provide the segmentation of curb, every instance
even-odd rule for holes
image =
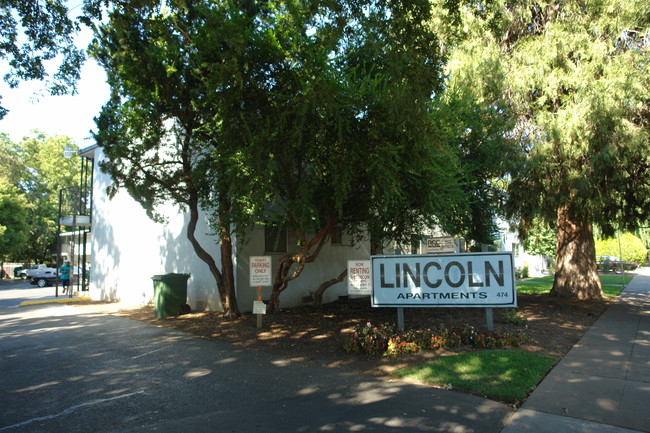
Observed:
[[[58,299],[37,300],[33,301],[24,301],[19,304],[19,307],[44,304],[55,303],[64,304],[82,301],[89,301],[92,299],[89,297],[75,297],[71,298],[67,297],[66,298]]]

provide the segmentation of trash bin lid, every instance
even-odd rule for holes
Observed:
[[[166,279],[168,280],[174,278],[183,277],[187,279],[191,276],[191,274],[185,273],[166,273],[168,274],[164,274],[154,275],[150,278],[154,281],[162,281]]]

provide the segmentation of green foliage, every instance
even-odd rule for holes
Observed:
[[[508,324],[522,325],[526,325],[528,321],[525,317],[519,315],[515,309],[504,309],[501,313],[500,317],[502,322]]]
[[[183,2],[170,4],[162,10],[154,0],[118,6],[110,14],[110,21],[100,27],[92,52],[106,70],[113,94],[98,120],[98,139],[108,158],[101,166],[155,218],[160,204],[170,202],[185,206],[198,199],[210,216],[217,235],[228,238],[234,230],[241,241],[254,223],[287,227],[296,233],[301,251],[289,257],[303,264],[313,260],[334,226],[357,238],[369,234],[375,240],[408,239],[435,224],[456,228],[454,216],[469,207],[459,177],[457,144],[439,140],[431,114],[432,95],[443,92],[443,58],[438,49],[438,38],[428,25],[432,7],[425,1],[302,2],[284,0],[269,2]],[[278,274],[296,275],[287,265]],[[478,154],[467,161],[483,158]]]
[[[406,331],[397,329],[396,325],[384,324],[374,326],[369,322],[364,325],[357,325],[353,334],[344,344],[344,351],[351,353],[359,353],[367,355],[374,355],[395,356],[401,354],[418,352],[422,350],[434,350],[446,347],[458,347],[464,345],[470,345],[476,348],[486,348],[490,349],[508,346],[520,346],[527,338],[524,333],[510,334],[502,334],[494,332],[479,333],[472,326],[466,325],[462,328],[454,329],[448,328],[442,323],[438,329],[416,330]]]
[[[524,158],[515,160],[511,168],[507,199],[504,204],[508,219],[520,222],[525,232],[537,217],[555,227],[557,236],[556,271],[558,276],[553,295],[583,299],[601,297],[593,255],[592,224],[600,228],[605,235],[611,235],[617,230],[632,230],[650,219],[650,139],[648,105],[650,98],[650,57],[648,49],[650,21],[647,2],[638,1],[598,0],[583,2],[540,2],[533,0],[514,2],[499,0],[487,6],[482,3],[468,3],[459,14],[465,25],[458,36],[481,48],[478,60],[489,64],[497,57],[502,67],[475,78],[486,85],[503,83],[504,106],[517,116],[514,128],[507,134],[519,143]]]
[[[28,237],[30,227],[27,223],[28,211],[28,204],[25,198],[16,187],[8,183],[4,179],[0,179],[0,261],[5,261],[14,258]]]
[[[542,277],[529,279],[525,281],[519,281],[517,284],[517,293],[532,294],[548,294],[551,290],[553,285],[554,279],[553,275]],[[600,275],[600,278],[604,294],[609,297],[614,297],[618,296],[625,286],[630,282],[633,277],[631,276]]]
[[[24,200],[27,213],[25,221],[29,228],[29,236],[27,240],[19,243],[13,251],[12,259],[39,262],[50,261],[52,248],[55,244],[56,227],[58,215],[59,190],[79,184],[80,168],[80,158],[73,151],[73,158],[64,159],[63,152],[67,146],[74,151],[77,147],[69,137],[61,136],[48,137],[36,131],[30,136],[26,137],[19,143],[12,143],[6,135],[0,136],[0,163],[9,169],[4,180],[15,187]]]
[[[623,261],[635,262],[642,266],[645,263],[647,255],[647,250],[643,242],[637,237],[630,233],[623,233],[620,237],[603,239],[596,241],[596,255],[605,256],[613,256],[618,257]]]
[[[497,230],[495,223],[500,204],[504,199],[504,191],[499,180],[516,167],[519,156],[517,137],[509,133],[515,128],[516,116],[506,100],[506,69],[497,46],[479,34],[473,36],[454,34],[457,29],[445,26],[442,38],[454,38],[454,49],[450,52],[446,70],[448,77],[444,91],[434,99],[432,112],[435,126],[435,133],[439,140],[456,150],[458,177],[467,200],[453,217],[456,225],[450,232],[459,234],[478,243],[491,243]],[[472,28],[476,21],[466,16],[465,29]],[[439,17],[434,26],[446,22]]]
[[[520,225],[519,232],[520,238],[525,249],[529,254],[536,255],[542,255],[554,258],[556,251],[556,231],[546,222],[542,218],[536,217],[529,223],[523,220]]]
[[[396,371],[396,375],[423,383],[445,386],[449,389],[458,389],[468,391],[511,403],[521,402],[533,388],[541,380],[556,361],[553,357],[514,350],[492,350],[490,351],[480,351],[451,356],[440,357],[423,365]]]
[[[56,73],[47,83],[51,94],[75,93],[80,69],[85,57],[83,51],[74,46],[74,38],[79,29],[78,23],[68,15],[67,1],[62,0],[32,0],[4,2],[0,15],[0,57],[7,60],[8,68],[3,79],[12,87],[17,87],[22,80],[43,80],[48,78],[47,67],[55,58],[58,65]],[[0,120],[8,111],[0,106]]]
[[[161,7],[160,2],[146,1],[116,5],[96,34],[91,53],[105,69],[111,89],[111,99],[104,107],[97,121],[98,131],[96,138],[107,158],[99,165],[112,177],[111,193],[122,187],[141,204],[153,221],[164,221],[161,206],[171,204],[188,213],[187,235],[198,257],[206,263],[215,279],[226,314],[232,317],[238,315],[231,258],[233,234],[241,241],[268,203],[265,183],[268,175],[254,164],[261,166],[269,161],[268,155],[260,151],[264,142],[254,133],[264,131],[265,115],[258,104],[269,85],[264,67],[275,52],[268,28],[257,20],[264,18],[260,6],[252,2],[227,2],[217,5],[207,2],[173,2]],[[194,236],[201,208],[209,215],[214,235],[218,236],[221,248],[222,268]]]
[[[340,5],[318,1],[319,7],[298,7],[292,2],[269,2],[270,13],[262,19],[272,40],[268,71],[263,74],[269,81],[261,84],[268,91],[263,99],[266,103],[253,107],[264,114],[265,123],[254,129],[259,137],[255,145],[260,147],[258,154],[268,153],[260,170],[269,177],[268,188],[275,212],[268,218],[294,230],[299,238],[307,232],[319,232],[331,219],[340,228],[353,235],[369,234],[377,241],[394,239],[409,240],[412,235],[435,223],[450,224],[452,211],[466,201],[458,182],[458,159],[451,146],[436,139],[436,130],[429,113],[432,94],[440,92],[443,81],[441,70],[443,59],[438,53],[436,35],[424,24],[432,13],[427,2],[400,2],[378,1]]]
[[[612,234],[616,224],[632,229],[648,217],[650,206],[650,171],[644,168],[649,165],[647,102],[650,98],[650,66],[648,51],[644,47],[648,40],[649,16],[646,2],[603,1],[588,3],[586,8],[576,3],[551,3],[543,5],[527,1],[500,6],[507,12],[494,34],[503,43],[503,61],[508,63],[511,101],[523,115],[520,127],[534,145],[529,149],[527,161],[516,174],[511,185],[510,209],[527,221],[538,215],[555,222],[557,208],[566,207],[574,218],[598,224],[606,234]]]

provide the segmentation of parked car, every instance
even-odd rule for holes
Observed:
[[[630,271],[634,270],[638,267],[638,263],[634,262],[625,261],[621,261],[618,257],[614,256],[596,256],[596,260],[598,267],[599,271],[607,273],[612,271],[618,274],[622,273],[624,271]]]
[[[30,278],[30,283],[38,286],[39,287],[45,287],[50,285],[55,284],[57,277],[57,273],[56,269],[48,268],[42,272],[37,275]]]

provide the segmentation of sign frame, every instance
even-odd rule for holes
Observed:
[[[511,252],[484,252],[478,253],[407,255],[371,256],[373,285],[371,300],[372,307],[422,308],[473,308],[516,307],[516,282],[514,268],[514,258]]]

